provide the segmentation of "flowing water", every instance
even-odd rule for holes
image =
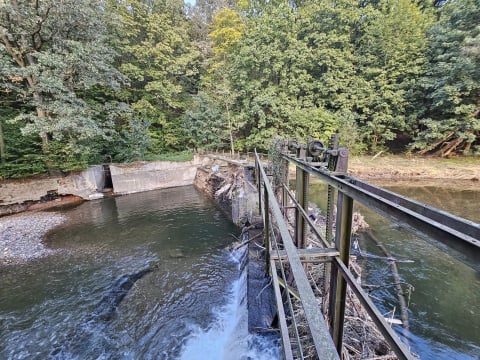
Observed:
[[[245,296],[246,276],[243,270],[244,256],[240,253],[233,254],[226,250],[233,238],[230,234],[239,232],[215,205],[190,186],[88,202],[64,212],[70,221],[49,235],[45,243],[56,251],[53,255],[22,265],[0,268],[0,359],[279,359],[278,340],[261,338],[248,334],[246,321],[247,315]],[[149,269],[134,282],[125,297],[116,304],[126,278],[141,274],[143,269]]]
[[[432,241],[426,241],[403,229],[400,226],[363,207],[355,205],[356,211],[360,211],[370,226],[372,234],[389,249],[393,257],[407,261],[396,263],[409,304],[409,331],[404,331],[401,326],[394,326],[402,338],[421,359],[452,359],[467,360],[480,359],[480,273],[452,256],[453,251],[444,252]],[[427,204],[480,223],[480,189],[476,187],[448,187],[436,185],[423,186],[418,182],[415,186],[402,184],[383,184],[383,187]],[[371,292],[374,302],[387,317],[391,316],[391,312],[395,309],[395,317],[399,318],[399,307],[397,295],[390,284],[394,282],[388,261],[373,257],[363,258],[359,257],[358,260],[364,269],[363,284],[381,286]],[[326,208],[326,187],[322,184],[312,184],[311,188],[310,199],[322,208]],[[386,257],[368,236],[360,236],[359,244],[362,251],[381,257]]]

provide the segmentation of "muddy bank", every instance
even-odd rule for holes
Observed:
[[[480,158],[474,158],[442,159],[441,158],[421,157],[387,156],[369,157],[365,156],[359,157],[350,157],[349,162],[348,173],[352,176],[368,181],[373,180],[407,180],[414,181],[439,180],[462,181],[476,183],[480,182]]]
[[[0,265],[5,264],[17,264],[25,262],[52,254],[53,250],[49,249],[44,245],[43,240],[46,234],[53,229],[66,221],[67,217],[62,214],[54,212],[31,212],[23,214],[0,218]]]

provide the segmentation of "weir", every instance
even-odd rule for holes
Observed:
[[[337,359],[342,357],[347,296],[350,292],[366,310],[397,356],[402,359],[415,358],[370,299],[349,269],[349,261],[353,203],[358,202],[422,236],[445,251],[452,249],[458,258],[478,271],[480,226],[474,223],[377,187],[347,175],[348,151],[337,146],[335,138],[327,148],[320,141],[311,141],[305,145],[294,142],[281,144],[270,165],[257,154],[239,161],[216,155],[209,155],[210,159],[231,164],[234,175],[230,178],[212,174],[204,170],[216,166],[210,162],[205,169],[196,170],[197,177],[217,185],[209,190],[212,197],[225,202],[230,211],[230,218],[244,229],[239,239],[239,249],[249,248],[250,257],[258,262],[247,262],[248,271],[244,273],[245,261],[239,261],[242,275],[232,292],[234,300],[228,314],[244,318],[249,307],[248,331],[262,335],[279,328],[283,347],[283,357],[287,359],[317,358],[324,359]],[[308,208],[308,196],[311,176],[328,184],[328,205],[324,227],[318,228]],[[110,295],[115,300],[106,307],[108,316],[115,313],[116,307],[133,285],[142,271],[136,273],[128,272],[116,282]],[[313,265],[322,267],[324,274],[322,283],[313,282],[310,272]],[[295,166],[295,195],[289,188],[288,163]],[[315,236],[319,247],[306,248],[308,236]],[[236,324],[215,329],[220,334],[224,328],[236,335]],[[202,335],[213,335],[198,332],[199,343],[191,349],[202,349]],[[254,271],[260,276],[258,286],[251,286]],[[178,203],[178,197],[162,199],[166,203]],[[114,207],[116,216],[124,221],[121,211]],[[259,314],[260,319],[250,318],[254,314]],[[275,307],[273,314],[269,307],[272,303]],[[143,199],[141,207],[145,207],[147,200]],[[263,249],[254,244],[260,241]],[[242,334],[249,332],[242,326]],[[120,197],[117,202],[129,199]],[[153,234],[157,229],[143,234]],[[245,285],[247,294],[241,292]],[[148,201],[157,202],[148,196]],[[240,307],[243,313],[235,312]]]
[[[261,214],[264,227],[265,268],[272,281],[277,309],[277,324],[281,334],[284,359],[318,358],[323,359],[338,359],[342,357],[347,292],[353,294],[366,311],[398,359],[415,359],[415,354],[411,353],[407,343],[403,342],[374,304],[349,269],[353,205],[355,201],[394,221],[401,226],[436,244],[440,249],[454,253],[456,257],[472,268],[479,270],[478,259],[480,255],[480,225],[372,185],[347,175],[348,150],[337,146],[337,139],[332,139],[330,146],[326,148],[320,141],[311,141],[305,145],[292,142],[280,144],[276,160],[277,164],[265,164],[255,152],[255,178],[258,194],[258,210]],[[310,175],[328,184],[328,207],[325,227],[320,232],[308,213],[308,192]],[[308,271],[311,264],[323,264],[325,273],[323,284],[314,284]],[[296,167],[295,196],[289,189],[288,164],[292,164]],[[316,237],[321,247],[305,249],[307,235]],[[296,319],[298,302],[301,308],[303,319]],[[321,288],[323,295],[314,294],[313,288]],[[295,211],[294,222],[290,221],[289,211]],[[402,308],[400,312],[408,311]]]

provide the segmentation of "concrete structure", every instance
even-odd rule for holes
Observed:
[[[194,184],[197,188],[211,197],[227,214],[234,224],[241,226],[247,222],[252,223],[261,221],[258,211],[258,195],[255,187],[250,180],[253,168],[231,164],[225,165],[225,162],[218,160],[211,160],[208,165],[199,167],[196,176]]]
[[[0,183],[0,215],[10,214],[28,210],[34,202],[42,202],[69,195],[77,196],[85,200],[92,200],[102,198],[104,189],[113,185],[112,193],[120,195],[178,186],[193,185],[197,169],[203,160],[196,155],[193,161],[181,162],[141,162],[126,164],[117,164],[92,166],[83,171],[71,173],[65,176],[46,177],[14,180],[7,180]]]
[[[193,161],[183,162],[170,162],[166,161],[160,162],[140,162],[128,164],[120,164],[110,165],[110,170],[114,194],[127,194],[152,190],[173,187],[189,185],[193,185],[199,162],[197,156]]]
[[[35,178],[5,181],[0,184],[0,205],[6,205],[19,204],[27,202],[41,201],[50,197],[66,195],[75,195],[87,200],[103,189],[105,181],[104,171],[102,166],[94,166],[80,172],[74,172],[64,177]]]

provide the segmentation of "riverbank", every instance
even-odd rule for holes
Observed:
[[[0,265],[15,264],[23,263],[35,259],[40,258],[53,253],[53,250],[47,248],[43,242],[44,236],[49,232],[66,221],[68,218],[60,213],[52,212],[26,212],[26,213],[0,218]]]
[[[456,158],[452,159],[430,158],[424,157],[420,158],[399,156],[381,156],[373,157],[363,156],[361,157],[351,157],[349,164],[349,174],[380,186],[388,184],[409,184],[425,186],[431,184],[438,186],[458,186],[458,188],[465,189],[479,186],[480,178],[480,158]],[[18,215],[13,215],[0,218],[0,263],[8,263],[21,262],[47,255],[49,251],[43,244],[42,240],[46,233],[62,223],[66,219],[59,213],[51,212],[47,213],[26,211]],[[46,208],[53,206],[57,207],[66,203],[75,202],[81,199],[74,197],[66,197],[43,203],[26,206],[18,211]],[[21,206],[21,203],[14,206]]]
[[[414,181],[437,180],[462,181],[471,181],[474,183],[480,181],[480,158],[457,158],[447,159],[432,157],[412,157],[387,155],[385,156],[354,156],[349,159],[348,173],[353,176],[366,180],[405,180]]]

